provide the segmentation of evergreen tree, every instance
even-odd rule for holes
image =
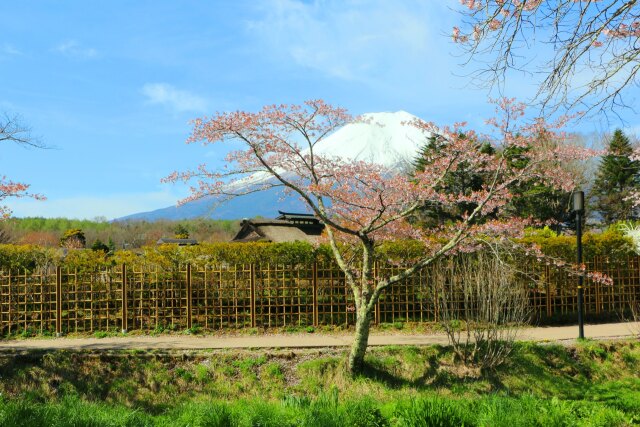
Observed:
[[[102,251],[106,253],[109,252],[109,247],[103,242],[99,239],[96,239],[90,248],[94,251]]]
[[[514,197],[504,208],[515,216],[525,218],[529,217],[539,221],[547,222],[551,220],[561,224],[569,220],[569,205],[570,193],[555,189],[536,181],[530,180],[521,182],[511,190]],[[462,194],[479,190],[489,177],[475,171],[467,170],[464,165],[454,173],[449,174],[443,182],[443,192],[451,194]],[[464,213],[469,213],[477,206],[473,203],[459,202],[454,210],[449,209],[445,211],[439,206],[425,206],[415,218],[417,222],[431,226],[452,220],[460,219]],[[413,163],[415,173],[424,171],[428,166],[429,154],[437,153],[446,142],[437,137],[431,137],[426,145],[421,149],[417,158]],[[506,156],[510,166],[516,168],[525,168],[529,161],[529,148],[515,147],[509,147]],[[490,155],[497,155],[495,149],[488,143],[479,143],[475,146],[479,154]],[[540,143],[545,143],[542,135]]]
[[[459,202],[454,206],[449,206],[445,209],[442,205],[436,205],[424,206],[420,211],[416,213],[415,221],[427,226],[432,226],[453,220],[459,220],[464,214],[468,214],[473,211],[478,204],[471,202]],[[484,182],[484,177],[479,173],[470,169],[464,162],[456,171],[448,174],[443,181],[441,188],[442,192],[448,194],[463,194],[467,195],[474,191],[478,191],[482,186]],[[427,143],[419,152],[417,158],[413,161],[414,174],[425,171],[429,166],[429,159],[433,153],[436,155],[443,149],[443,145],[447,143],[440,136],[433,136],[428,139]],[[496,152],[491,145],[487,143],[477,143],[476,148],[479,153],[492,155]]]
[[[191,236],[187,228],[182,224],[179,224],[175,227],[174,232],[174,237],[177,239],[187,239]]]
[[[109,250],[107,251],[112,253],[116,251],[116,245],[112,238],[110,236],[107,245],[108,249]]]
[[[548,186],[538,180],[528,180],[519,183],[511,189],[513,197],[509,204],[505,208],[515,216],[523,218],[531,218],[538,221],[545,222],[554,221],[560,226],[564,223],[571,222],[571,217],[570,204],[571,193],[554,188]],[[528,153],[532,147],[523,148],[521,147],[512,147],[506,157],[511,165],[516,168],[523,168],[528,164],[529,160]],[[540,144],[555,144],[551,141],[545,141],[545,136],[540,136]],[[558,226],[557,232],[561,231]]]
[[[622,220],[637,219],[639,214],[633,207],[633,202],[626,199],[631,195],[632,191],[640,188],[640,162],[631,159],[633,148],[629,140],[620,129],[616,129],[608,144],[606,155],[603,156],[598,169],[592,192],[592,210],[600,214],[604,223],[609,224]]]

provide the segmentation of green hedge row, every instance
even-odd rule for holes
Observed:
[[[624,259],[630,255],[634,255],[633,244],[632,240],[621,233],[618,229],[613,228],[600,233],[585,233],[583,237],[583,259],[588,260],[597,257],[605,257],[612,261]],[[570,262],[574,262],[576,255],[576,237],[564,235],[559,236],[547,229],[529,233],[523,238],[518,241],[523,244],[534,244],[539,246],[544,254],[550,256],[564,259]]]
[[[195,266],[225,263],[232,264],[255,263],[269,263],[296,264],[313,262],[314,260],[329,259],[329,249],[324,247],[315,248],[309,244],[300,242],[284,243],[257,243],[220,243],[181,247],[174,245],[147,246],[139,250],[119,250],[112,254],[88,249],[74,249],[65,251],[61,249],[43,247],[32,245],[0,245],[0,269],[21,269],[32,270],[42,267],[57,265],[82,269],[92,269],[125,263],[132,266],[146,264],[155,264],[168,268],[177,265],[189,263]]]
[[[301,264],[315,261],[324,262],[332,259],[331,252],[327,246],[315,247],[307,243],[300,242],[284,243],[257,243],[220,243],[181,247],[174,245],[148,246],[136,251],[120,250],[112,254],[87,249],[81,250],[69,250],[66,254],[63,250],[30,245],[0,245],[0,269],[24,269],[28,270],[57,265],[81,269],[92,269],[125,263],[132,266],[146,264],[156,264],[167,268],[185,263],[200,266],[224,263],[233,264],[261,263],[286,264]],[[606,257],[611,261],[622,260],[633,254],[632,243],[618,232],[612,231],[596,234],[584,234],[584,259],[589,260],[596,256]],[[545,231],[528,234],[521,242],[528,245],[537,244],[546,255],[563,259],[570,262],[575,259],[576,247],[575,236],[558,236]],[[378,258],[383,261],[400,262],[419,258],[425,248],[418,241],[397,241],[383,243],[378,249]]]

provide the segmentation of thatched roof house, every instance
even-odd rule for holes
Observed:
[[[325,226],[318,218],[311,214],[288,213],[279,211],[279,216],[275,219],[246,219],[242,221],[240,230],[231,242],[252,242],[256,241],[279,242],[305,241],[311,243],[317,242],[323,231]]]

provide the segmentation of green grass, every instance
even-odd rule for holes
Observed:
[[[161,414],[152,414],[123,406],[84,401],[76,397],[66,397],[56,402],[44,403],[27,399],[13,400],[0,400],[0,425],[7,427],[72,426],[286,426],[316,426],[320,427],[341,426],[502,426],[508,427],[529,426],[594,426],[611,427],[629,425],[639,420],[619,409],[584,401],[562,401],[558,399],[542,399],[531,396],[512,397],[498,396],[486,396],[479,399],[454,399],[435,396],[423,397],[413,400],[401,400],[383,403],[367,397],[350,400],[342,400],[337,396],[321,396],[315,399],[299,399],[287,398],[280,401],[242,400],[230,403],[217,400],[199,400],[178,405]]]
[[[509,364],[489,373],[471,370],[458,365],[450,348],[441,346],[393,346],[373,348],[367,353],[367,371],[354,379],[347,373],[345,349],[327,349],[249,351],[245,350],[217,350],[193,352],[85,351],[34,352],[22,354],[0,352],[0,426],[74,425],[117,426],[221,425],[336,426],[412,426],[416,425],[541,426],[608,426],[640,424],[640,342],[634,341],[612,343],[585,341],[571,347],[525,343],[517,343]]]

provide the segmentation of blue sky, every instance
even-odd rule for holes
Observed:
[[[269,103],[297,103],[316,97],[347,108],[353,113],[405,110],[424,119],[444,124],[465,120],[477,125],[492,113],[485,92],[469,86],[468,73],[448,36],[459,18],[452,9],[458,1],[391,0],[383,1],[347,0],[124,1],[114,0],[101,2],[28,0],[0,3],[0,111],[19,115],[51,149],[39,150],[5,146],[0,153],[2,173],[15,180],[31,183],[33,191],[44,194],[48,201],[9,200],[16,216],[114,217],[169,206],[186,195],[186,188],[159,183],[161,178],[174,170],[184,170],[203,162],[220,163],[221,155],[215,148],[183,144],[190,131],[189,120],[219,110],[256,110]],[[534,91],[530,79],[514,79],[505,87],[507,95],[525,98]],[[585,121],[580,125],[585,132],[607,130],[597,121]]]

